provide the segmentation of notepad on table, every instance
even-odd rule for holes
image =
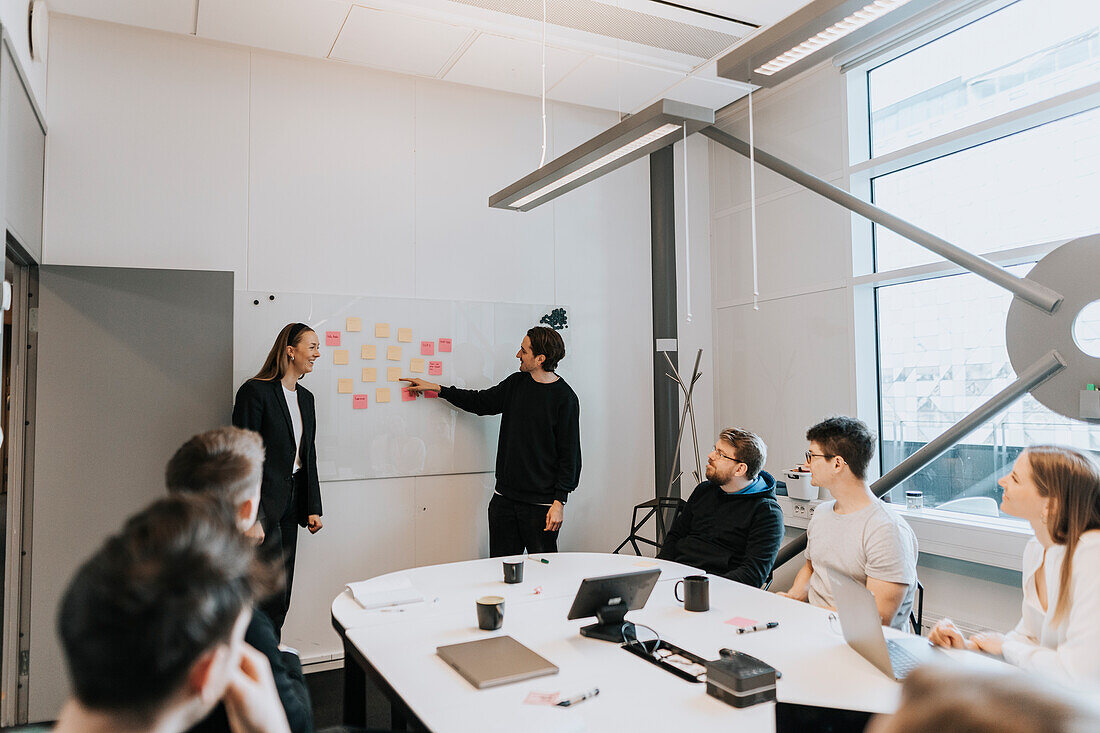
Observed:
[[[422,593],[414,587],[408,579],[403,577],[382,580],[374,579],[347,584],[347,589],[351,592],[354,599],[366,610],[391,606],[420,602],[424,600]]]

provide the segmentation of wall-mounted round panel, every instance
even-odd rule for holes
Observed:
[[[1080,391],[1088,385],[1100,382],[1100,359],[1083,352],[1074,336],[1074,325],[1083,308],[1100,298],[1100,234],[1072,240],[1051,252],[1036,264],[1027,277],[1060,293],[1064,298],[1053,314],[1047,313],[1017,297],[1013,299],[1007,318],[1006,343],[1012,367],[1018,374],[1053,349],[1061,355],[1068,366],[1032,390],[1033,396],[1042,404],[1057,413],[1070,418],[1100,424],[1100,419],[1086,419],[1081,417]]]

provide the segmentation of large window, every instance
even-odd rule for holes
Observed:
[[[866,72],[872,156],[881,157],[906,148],[903,162],[866,165],[878,174],[869,181],[873,202],[967,250],[996,258],[1018,248],[1032,246],[1035,260],[1066,239],[1100,232],[1100,23],[1094,0],[1020,0]],[[933,265],[942,259],[913,243],[877,226],[872,229],[876,277],[875,303],[877,327],[881,467],[884,473],[1016,379],[1005,348],[1005,321],[1012,295],[972,274],[946,276]],[[1028,396],[964,439],[961,443],[894,491],[898,501],[906,489],[922,489],[926,506],[997,517],[1000,491],[996,483],[1026,445],[1054,442],[1100,452],[1100,430],[1086,423],[1056,415]],[[928,264],[927,275],[909,275],[896,285],[898,269]],[[1096,333],[1100,316],[1093,315],[1081,333]],[[1016,274],[1027,274],[1030,263],[1009,268]]]

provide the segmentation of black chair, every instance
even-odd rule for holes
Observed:
[[[686,501],[678,497],[658,497],[634,506],[630,534],[612,553],[618,554],[628,543],[632,546],[636,555],[642,555],[638,543],[652,546],[659,552],[668,529],[674,522],[679,513],[686,505]],[[656,527],[655,539],[651,540],[640,535],[640,531],[651,517],[655,517]],[[666,527],[665,516],[666,512],[671,512]],[[645,513],[639,520],[639,512]]]
[[[911,609],[909,620],[914,634],[921,636],[923,635],[923,610],[924,588],[918,578],[917,585],[917,597],[915,605],[915,612]]]

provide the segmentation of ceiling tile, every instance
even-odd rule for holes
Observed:
[[[198,34],[201,37],[294,54],[323,58],[327,56],[348,13],[350,2],[334,2],[330,0],[203,0],[199,3]]]
[[[718,81],[693,76],[682,81],[661,93],[662,97],[710,108],[716,111],[738,99],[746,95],[748,91],[746,85],[725,83]]]
[[[547,96],[551,99],[605,109],[633,112],[673,84],[684,78],[684,74],[598,57],[590,57],[550,90]]]
[[[354,6],[332,51],[331,58],[407,73],[429,76],[436,76],[444,66],[474,32],[472,29],[358,6]]]
[[[540,97],[542,90],[542,48],[541,44],[493,35],[481,34],[444,77],[448,81],[490,88],[498,90]],[[553,47],[546,47],[546,89],[550,88],[572,70],[582,63],[586,55]]]
[[[171,32],[191,34],[194,30],[195,0],[92,0],[49,0],[49,12],[66,14],[98,20]]]

